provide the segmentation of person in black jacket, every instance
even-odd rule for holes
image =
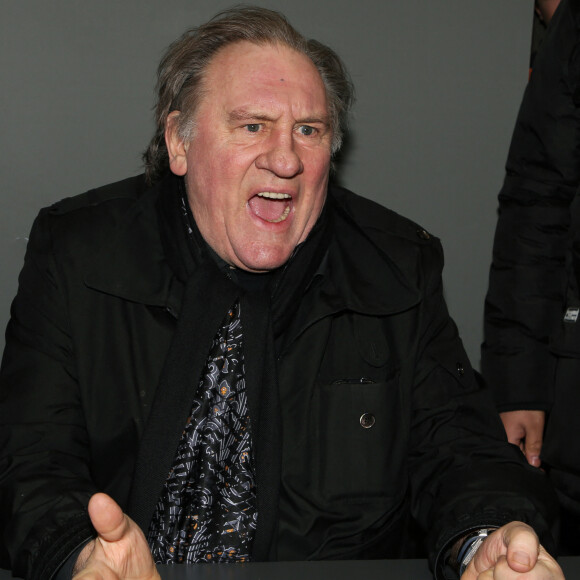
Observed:
[[[556,486],[562,506],[561,552],[579,554],[580,548],[577,539],[580,534],[580,432],[576,415],[580,408],[580,335],[577,322],[580,303],[578,288],[579,263],[578,236],[580,232],[577,190],[580,183],[580,1],[564,0],[556,11],[534,63],[534,67],[524,95],[511,142],[504,185],[499,195],[500,204],[485,312],[485,340],[482,350],[482,373],[493,391],[509,440],[520,446],[530,464],[545,469]]]
[[[404,537],[411,516],[421,526],[435,575],[475,579],[483,570],[500,577],[526,571],[530,578],[562,578],[561,570],[534,533],[550,548],[557,503],[544,476],[526,465],[518,450],[508,445],[488,395],[476,380],[444,302],[441,285],[442,252],[438,240],[408,220],[329,183],[331,157],[338,149],[353,91],[341,61],[330,49],[297,33],[279,13],[245,6],[227,11],[173,43],[161,64],[159,74],[158,129],[145,156],[147,173],[55,204],[40,213],[32,232],[9,327],[0,380],[0,521],[12,571],[30,578],[158,577],[154,563],[233,562],[300,559],[381,558],[405,555]]]

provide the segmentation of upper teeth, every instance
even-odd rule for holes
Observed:
[[[258,196],[266,198],[275,199],[291,199],[291,197],[289,194],[273,192],[261,192],[257,194],[259,195]]]

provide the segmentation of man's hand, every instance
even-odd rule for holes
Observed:
[[[86,580],[118,580],[127,578],[143,580],[159,580],[160,576],[157,571],[146,540],[141,530],[129,517],[124,514],[118,504],[110,497],[101,493],[92,496],[89,503],[88,509],[91,520],[98,534],[97,538],[83,549],[75,567],[74,578]]]
[[[528,580],[564,580],[563,572],[555,560],[544,550],[532,528],[521,522],[511,522],[492,533],[482,544],[462,576],[460,580],[515,580],[520,578]]]
[[[545,422],[545,412],[537,410],[522,410],[499,413],[504,426],[509,442],[520,447],[530,465],[537,467],[541,466],[540,456],[543,440],[543,434]]]

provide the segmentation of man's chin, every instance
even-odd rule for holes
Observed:
[[[270,246],[269,248],[256,252],[252,252],[247,255],[240,255],[236,261],[235,266],[246,271],[256,273],[264,273],[278,269],[287,262],[292,254],[292,250],[282,250],[274,251]]]

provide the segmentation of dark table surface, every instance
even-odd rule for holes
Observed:
[[[178,566],[160,566],[159,570],[163,580],[328,580],[353,580],[377,578],[384,580],[431,580],[432,576],[425,560],[368,560],[364,561],[283,562],[238,564],[234,565],[198,565],[182,567]]]
[[[343,580],[354,580],[379,578],[383,580],[433,580],[425,560],[368,560],[360,561],[283,562],[267,563],[257,563],[230,565],[159,566],[159,570],[163,580],[318,580],[322,579]],[[580,580],[580,557],[576,558],[562,558],[560,562],[567,580]]]
[[[363,561],[288,562],[262,563],[223,565],[159,566],[159,572],[164,580],[315,580],[331,578],[333,580],[352,580],[376,578],[383,580],[432,580],[426,560],[367,560]],[[567,580],[580,580],[580,557],[564,557],[559,560]],[[0,570],[0,580],[8,580],[12,577],[8,570]]]

